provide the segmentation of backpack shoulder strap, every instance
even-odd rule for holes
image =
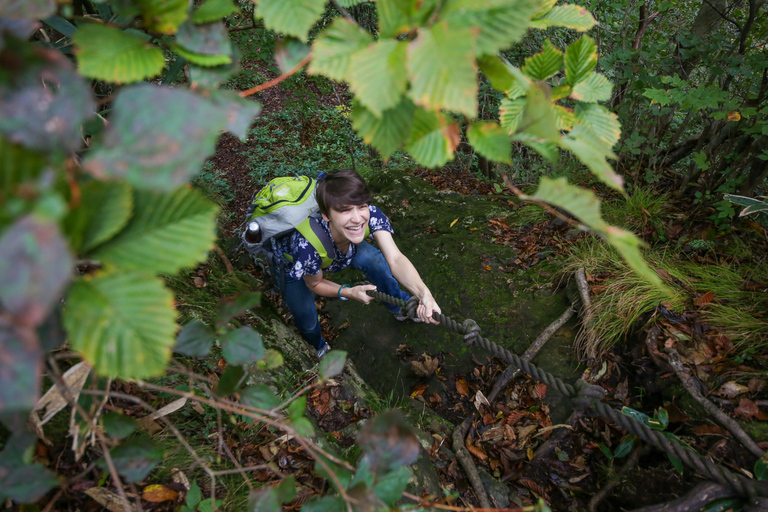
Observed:
[[[317,251],[321,258],[321,268],[325,269],[333,263],[333,259],[331,255],[333,254],[333,241],[326,231],[322,227],[319,222],[313,221],[313,217],[309,217],[296,226],[296,230],[300,232]]]

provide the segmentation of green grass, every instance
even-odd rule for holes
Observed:
[[[628,198],[619,197],[603,202],[602,211],[604,219],[610,224],[615,225],[635,231],[642,231],[647,224],[651,224],[657,232],[663,232],[663,215],[670,200],[668,194],[656,192],[652,187],[635,187]]]

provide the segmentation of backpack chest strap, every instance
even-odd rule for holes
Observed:
[[[321,268],[325,269],[330,266],[333,262],[334,245],[332,239],[319,223],[313,222],[311,216],[296,226],[296,230],[299,231],[319,254],[321,258]]]

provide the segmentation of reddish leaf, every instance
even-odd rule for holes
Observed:
[[[488,457],[485,452],[481,449],[473,445],[467,445],[467,448],[470,453],[475,457],[483,461],[487,460],[489,458]]]
[[[468,385],[467,384],[463,377],[457,375],[456,380],[456,389],[459,394],[465,397],[469,395]]]
[[[150,485],[144,488],[142,498],[148,502],[157,503],[165,501],[174,500],[178,494],[177,492],[162,485]]]
[[[710,303],[714,300],[714,294],[712,291],[708,291],[702,295],[694,300],[694,305],[699,306],[704,306]]]
[[[535,392],[539,399],[543,399],[546,394],[547,390],[547,388],[546,384],[542,383],[537,383],[535,386]]]
[[[747,399],[741,399],[739,402],[739,406],[735,409],[734,414],[738,417],[747,420],[751,419],[758,415],[760,412],[757,405],[754,401]]]
[[[730,437],[730,433],[722,427],[715,425],[698,425],[691,429],[694,434],[699,436],[714,435],[725,437]]]

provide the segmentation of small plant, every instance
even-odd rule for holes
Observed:
[[[215,508],[211,498],[202,499],[202,494],[201,490],[196,482],[193,481],[187,494],[185,504],[181,507],[181,512],[209,512],[220,507],[223,503],[223,501],[219,499],[215,500]]]

